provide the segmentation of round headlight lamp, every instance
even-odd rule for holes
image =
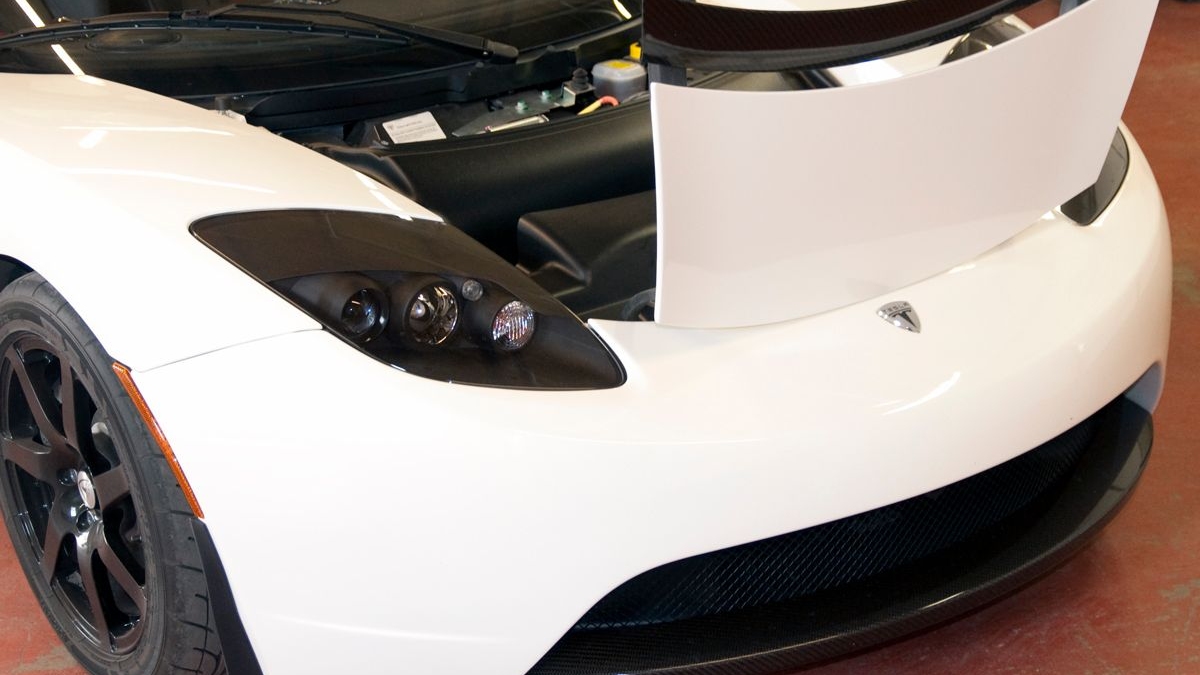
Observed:
[[[365,340],[375,336],[382,329],[385,315],[384,301],[379,291],[369,288],[363,288],[352,294],[343,305],[340,318],[342,327],[350,338],[354,340]]]
[[[419,344],[434,346],[443,344],[455,334],[460,322],[460,307],[453,288],[446,282],[440,280],[422,284],[414,291],[407,291],[414,284],[403,284],[393,292],[393,301],[405,302],[400,314],[402,325],[400,329],[405,337]]]
[[[299,302],[319,316],[326,317],[349,339],[358,343],[364,343],[373,339],[381,334],[386,325],[388,316],[386,296],[377,283],[365,275],[350,273],[315,275],[298,279],[291,286],[291,291]]]

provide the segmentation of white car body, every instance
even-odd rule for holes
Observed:
[[[1049,440],[1123,394],[1150,412],[1160,396],[1170,321],[1171,256],[1166,217],[1150,168],[1131,136],[1128,175],[1098,221],[1083,228],[1054,209],[978,256],[945,265],[933,276],[803,317],[728,330],[600,320],[590,323],[623,365],[628,380],[618,388],[590,391],[520,391],[456,385],[409,376],[346,346],[307,315],[196,241],[188,226],[211,214],[274,209],[333,209],[436,219],[426,208],[354,171],[259,128],[159,96],[84,76],[0,75],[0,171],[8,195],[0,252],[45,276],[71,303],[115,360],[127,364],[198,497],[255,653],[266,675],[441,673],[459,675],[524,674],[597,600],[632,577],[664,563],[837,520],[919,495],[982,472]],[[920,312],[921,333],[898,330],[875,315],[882,304],[905,300]]]

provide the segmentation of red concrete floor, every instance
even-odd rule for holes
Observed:
[[[1066,565],[1027,588],[967,617],[890,646],[805,671],[803,675],[842,675],[854,673],[935,674],[1065,673],[1075,675],[1200,674],[1200,439],[1200,427],[1191,416],[1200,410],[1200,353],[1196,348],[1200,323],[1200,189],[1194,181],[1200,177],[1200,3],[1162,0],[1143,65],[1124,117],[1156,169],[1172,223],[1175,249],[1175,302],[1171,357],[1164,398],[1156,416],[1156,437],[1150,465],[1132,501],[1092,545]],[[57,641],[24,581],[7,538],[0,538],[0,675],[85,675]]]

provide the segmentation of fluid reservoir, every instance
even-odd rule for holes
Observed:
[[[612,96],[619,101],[624,101],[630,97],[647,89],[647,77],[645,68],[639,63],[633,61],[621,59],[602,61],[594,65],[592,71],[593,82],[597,96]]]

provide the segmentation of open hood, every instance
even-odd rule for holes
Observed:
[[[884,294],[960,264],[1006,240],[1093,183],[1098,176],[1132,84],[1157,3],[1153,0],[1092,0],[1033,31],[981,53],[927,71],[860,86],[787,92],[749,92],[694,89],[658,81],[651,84],[659,227],[655,318],[659,323],[687,327],[730,327],[762,324],[802,317]],[[847,10],[780,12],[742,10],[670,0],[646,0],[647,56],[660,72],[689,67],[754,70],[755,53],[773,69],[829,65],[946,37],[947,25],[960,33],[1020,2],[906,0]],[[891,36],[878,32],[883,11],[892,13],[892,26],[913,32]],[[795,49],[780,49],[785,34],[795,37]],[[947,6],[961,11],[957,20],[944,13]],[[930,13],[902,18],[922,7]]]
[[[724,0],[697,3],[686,0],[644,0],[643,52],[651,62],[710,70],[761,71],[833,66],[881,56],[959,36],[1038,0]]]

